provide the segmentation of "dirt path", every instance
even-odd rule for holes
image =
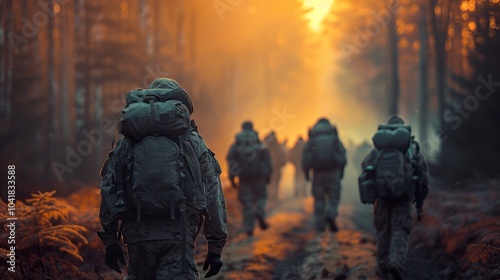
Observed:
[[[369,234],[357,230],[353,221],[354,209],[347,204],[341,204],[338,224],[340,229],[338,233],[326,232],[319,234],[313,229],[312,210],[313,199],[310,197],[305,199],[286,200],[272,209],[268,215],[268,221],[271,226],[268,230],[264,231],[257,230],[253,236],[249,238],[244,235],[240,235],[229,241],[223,254],[225,264],[218,279],[375,279],[373,272],[375,264],[374,253],[375,247],[373,239]],[[198,259],[198,264],[202,265],[203,259]]]

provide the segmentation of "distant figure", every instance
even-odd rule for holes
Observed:
[[[294,168],[294,194],[296,198],[301,197],[306,197],[307,195],[306,190],[307,186],[307,182],[301,165],[302,163],[302,157],[305,145],[305,142],[301,136],[300,136],[294,146],[290,149],[289,154],[289,161],[293,164]]]
[[[422,214],[421,209],[422,204],[428,192],[428,182],[427,165],[422,155],[419,151],[419,145],[411,135],[411,126],[405,126],[402,118],[394,115],[389,118],[387,125],[380,125],[373,139],[374,147],[362,162],[363,174],[359,177],[367,180],[360,180],[360,194],[365,203],[374,203],[373,222],[377,232],[377,249],[376,253],[377,265],[377,274],[385,280],[390,274],[393,279],[401,279],[406,263],[409,236],[413,226],[411,203],[416,200],[419,220]],[[374,195],[367,196],[362,193],[369,191]]]
[[[279,197],[279,187],[281,179],[281,172],[286,163],[286,153],[285,142],[279,143],[273,130],[265,137],[264,141],[270,152],[272,161],[273,171],[270,181],[268,192],[270,196],[268,196],[271,201],[277,201]]]
[[[355,147],[355,149],[353,157],[353,164],[357,167],[359,172],[361,172],[361,163],[366,156],[367,156],[370,151],[372,147],[373,146],[369,144],[368,141],[364,140],[360,145]]]
[[[269,183],[271,174],[273,171],[269,152],[265,145],[261,142],[256,131],[253,130],[253,124],[249,121],[245,121],[242,125],[242,131],[237,134],[235,141],[230,148],[227,157],[229,168],[229,174],[232,187],[238,189],[238,198],[243,206],[242,210],[243,218],[243,230],[248,236],[252,236],[255,224],[255,218],[259,223],[260,228],[264,230],[269,227],[265,220],[265,210],[267,194],[266,185]],[[235,177],[239,177],[239,187],[235,181]]]
[[[205,278],[218,274],[223,264],[221,254],[227,238],[227,221],[225,200],[220,180],[221,169],[216,159],[198,132],[194,123],[190,118],[193,108],[190,98],[183,88],[174,80],[165,78],[157,78],[148,89],[131,90],[127,95],[127,107],[123,110],[119,125],[120,131],[125,137],[118,142],[103,165],[101,172],[102,182],[100,187],[101,201],[99,216],[102,229],[96,232],[106,247],[105,256],[106,265],[121,274],[119,262],[124,265],[125,259],[120,242],[122,237],[128,248],[127,279],[199,279],[199,273],[194,259],[196,238],[202,227],[208,242],[208,249],[203,270],[210,268]]]
[[[313,172],[313,179],[312,192],[314,199],[314,211],[316,223],[316,228],[318,232],[323,232],[328,224],[331,232],[336,232],[338,229],[335,220],[337,216],[341,189],[340,181],[343,177],[344,168],[347,162],[345,149],[338,136],[337,129],[326,119],[322,118],[317,123],[309,132],[309,139],[303,153],[302,167],[305,174],[305,178],[309,181],[309,173],[312,168]]]

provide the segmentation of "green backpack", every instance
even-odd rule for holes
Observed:
[[[169,89],[149,90],[137,98],[131,94],[137,95],[137,91],[127,93],[127,107],[122,110],[119,127],[121,133],[131,142],[129,156],[124,162],[118,163],[116,170],[126,170],[125,182],[123,188],[125,200],[128,210],[133,210],[137,216],[137,221],[141,220],[141,214],[153,216],[169,216],[174,220],[178,209],[182,206],[190,206],[198,211],[203,212],[207,206],[205,187],[202,182],[199,162],[190,139],[190,134],[193,129],[191,125],[189,110],[182,101],[169,99]],[[152,95],[147,93],[153,91]]]
[[[311,162],[313,170],[320,171],[324,171],[345,166],[347,161],[345,149],[341,143],[335,128],[330,125],[322,124],[314,127],[310,133],[310,142],[309,150],[312,154]]]
[[[264,176],[268,175],[265,169],[264,157],[265,149],[266,149],[259,139],[257,133],[253,131],[242,131],[236,135],[235,152],[232,156],[232,161],[229,163],[232,165],[230,169],[234,171],[232,175],[243,177]]]
[[[374,146],[377,150],[374,162],[374,172],[377,197],[385,199],[405,199],[409,200],[413,198],[414,194],[414,185],[412,180],[414,169],[412,164],[413,152],[411,145],[411,130],[410,126],[396,125],[379,125],[378,130],[372,138]]]

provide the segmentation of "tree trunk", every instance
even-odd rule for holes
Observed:
[[[55,124],[54,115],[55,103],[54,80],[54,52],[53,29],[53,17],[49,16],[48,19],[47,31],[48,49],[47,57],[48,61],[48,84],[47,92],[48,100],[47,123],[47,139],[46,162],[46,175],[50,174],[51,169],[50,169],[54,151],[54,142]],[[49,3],[48,8],[53,11],[53,4],[52,0],[49,0],[48,3]],[[47,176],[46,179],[50,182],[50,176]]]
[[[61,17],[60,32],[60,86],[61,108],[61,128],[62,140],[65,145],[70,143],[71,139],[71,126],[70,122],[72,118],[71,117],[70,95],[69,80],[70,79],[69,75],[70,71],[69,66],[69,57],[68,30],[67,25],[68,25],[66,9],[70,7],[67,6],[63,8],[64,2],[61,2],[60,19]]]
[[[430,8],[432,9],[431,24],[432,27],[435,45],[435,57],[436,79],[436,90],[438,102],[438,118],[440,127],[444,127],[444,115],[446,103],[445,93],[446,91],[446,55],[445,46],[446,44],[449,15],[450,4],[448,1],[444,0],[440,8],[441,12],[440,21],[438,24],[438,16],[435,11],[438,6],[438,0],[430,0],[431,5]],[[445,11],[444,7],[447,2],[447,11]]]
[[[429,36],[428,32],[427,13],[428,11],[426,5],[422,3],[420,4],[419,25],[419,39],[420,43],[419,54],[419,108],[420,136],[420,140],[422,144],[422,150],[424,153],[427,152],[425,142],[428,136],[427,134],[428,130],[428,108],[429,104],[428,83],[428,44]]]
[[[4,28],[4,1],[0,0],[0,33],[4,37],[0,41],[0,91],[5,93],[5,59],[4,61],[5,53],[4,42],[8,41],[7,40],[7,33]],[[0,93],[0,116],[2,116],[2,120],[0,122],[0,136],[6,135],[8,133],[4,130],[5,128],[5,120],[4,116],[5,108],[5,94]]]
[[[399,63],[398,46],[398,37],[396,23],[396,19],[397,15],[395,10],[388,25],[388,36],[390,64],[389,77],[390,84],[389,103],[389,114],[398,114],[399,112],[398,108],[399,98],[399,72],[398,67]],[[391,0],[390,6],[393,6],[392,3],[395,0]]]
[[[154,35],[153,33],[154,39],[154,52],[153,56],[157,59],[161,58],[160,57],[160,49],[159,30],[160,20],[159,15],[160,9],[159,4],[159,0],[154,0],[154,28]]]
[[[11,103],[13,76],[13,66],[14,50],[12,44],[8,43],[6,47],[6,52],[5,73],[6,73],[4,82],[5,84],[5,88],[4,95],[5,93],[4,102],[4,131],[8,133],[10,128]],[[8,14],[7,19],[7,24],[6,33],[10,34],[14,31],[13,28],[14,19],[13,8],[13,1],[7,1],[7,10],[6,8]]]

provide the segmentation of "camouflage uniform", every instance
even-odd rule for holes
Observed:
[[[272,164],[273,168],[273,172],[270,178],[268,194],[270,200],[274,201],[278,200],[279,196],[279,186],[281,179],[281,170],[286,163],[286,156],[284,148],[281,143],[278,142],[274,132],[271,132],[264,140],[269,150]]]
[[[343,176],[344,165],[330,168],[313,168],[313,155],[315,153],[312,139],[310,138],[305,147],[303,153],[303,158],[302,167],[307,179],[308,178],[309,170],[313,169],[312,194],[314,198],[314,212],[316,224],[316,229],[319,231],[324,231],[327,223],[329,223],[331,231],[337,231],[335,220],[338,214],[338,208],[341,191],[341,186],[340,181]],[[323,121],[320,120],[312,129],[310,133],[319,133],[324,130],[330,131],[333,129],[334,133],[337,133],[336,130],[327,120]],[[338,143],[343,151],[343,146],[339,138]]]
[[[294,165],[294,193],[295,197],[303,197],[307,196],[306,187],[307,189],[307,183],[305,179],[305,175],[301,167],[302,155],[305,145],[304,141],[301,136],[297,141],[294,147],[290,150],[289,154],[289,158],[290,162]]]
[[[219,164],[197,131],[193,129],[189,136],[189,141],[192,145],[198,158],[203,182],[207,188],[207,214],[203,215],[197,212],[188,210],[186,217],[186,224],[185,245],[182,241],[184,233],[181,225],[181,219],[170,219],[170,217],[154,217],[143,215],[140,222],[136,221],[135,216],[131,213],[122,219],[122,232],[124,241],[128,246],[128,255],[129,259],[127,270],[129,280],[142,279],[200,279],[194,259],[194,245],[197,236],[202,226],[208,243],[208,251],[215,254],[220,255],[227,240],[227,221],[225,201],[219,176],[221,172]],[[115,161],[125,159],[127,151],[130,151],[130,141],[124,138],[118,142],[115,148],[110,154],[101,171],[103,177],[100,191],[102,198],[99,216],[102,228],[98,233],[105,246],[119,243],[118,228],[118,218],[113,206],[116,201],[116,187],[113,180]],[[186,246],[186,256],[182,255],[181,246]],[[182,270],[183,264],[186,269]]]
[[[412,214],[412,201],[406,201],[386,200],[378,198],[374,204],[373,213],[373,222],[376,230],[377,246],[376,256],[379,273],[383,275],[388,272],[391,266],[398,270],[400,276],[403,272],[406,264],[409,236],[413,227]],[[423,195],[426,196],[428,192],[428,182],[427,165],[422,155],[419,153],[414,156],[415,163],[420,166],[422,173],[420,180]],[[373,165],[378,151],[374,147],[362,162],[362,167]],[[415,141],[409,148],[415,150]],[[409,153],[414,155],[414,151]]]
[[[263,174],[249,177],[237,175],[240,173],[237,169],[241,167],[233,164],[237,162],[237,145],[235,142],[230,149],[227,156],[227,160],[230,166],[236,166],[236,168],[230,168],[230,178],[239,177],[238,198],[242,205],[243,231],[244,232],[250,235],[253,233],[256,218],[261,219],[261,226],[265,216],[265,210],[268,194],[267,185],[269,181],[269,177],[272,173],[273,169],[270,156],[268,149],[262,144],[263,162],[261,163],[263,167]],[[254,131],[250,124],[246,128],[244,123],[243,129]]]
[[[242,203],[243,225],[243,231],[248,233],[253,231],[255,226],[255,220],[258,216],[265,217],[265,209],[267,197],[266,184],[266,179],[262,177],[252,178],[248,178],[242,177],[240,180],[238,196],[238,200]]]

